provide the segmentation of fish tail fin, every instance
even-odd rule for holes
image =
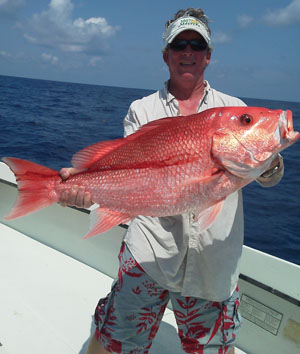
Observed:
[[[46,167],[26,160],[10,157],[6,157],[1,160],[7,164],[14,174],[16,178],[18,186],[18,195],[17,200],[13,208],[8,215],[5,216],[4,220],[10,220],[18,218],[39,210],[58,201],[58,197],[51,186],[54,187],[54,182],[60,179],[59,173],[56,171]]]

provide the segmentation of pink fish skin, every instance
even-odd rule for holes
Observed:
[[[195,115],[165,118],[148,123],[135,133],[125,138],[94,144],[78,152],[72,159],[73,166],[86,171],[71,176],[67,181],[63,182],[58,172],[32,162],[11,157],[2,158],[4,162],[9,166],[16,176],[19,192],[17,201],[11,212],[6,216],[7,220],[17,218],[38,210],[58,201],[61,194],[65,189],[69,189],[74,185],[84,186],[92,195],[94,201],[101,206],[93,212],[91,229],[85,237],[90,237],[108,230],[118,224],[127,222],[138,215],[157,216],[167,216],[190,212],[194,212],[204,229],[211,225],[221,209],[224,198],[254,180],[267,169],[276,155],[299,139],[300,134],[293,130],[292,115],[291,111],[274,110],[258,107],[221,107],[207,110]]]

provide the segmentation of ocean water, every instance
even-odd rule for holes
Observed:
[[[70,161],[73,154],[80,149],[95,142],[114,139],[122,137],[123,131],[122,122],[131,102],[153,92],[149,90],[122,88],[28,79],[4,76],[0,76],[0,157],[11,156],[28,159],[55,169],[70,166]],[[245,244],[249,246],[295,263],[300,264],[300,141],[283,152],[285,167],[285,174],[281,182],[273,188],[262,188],[254,182],[244,188],[245,228]],[[273,109],[290,109],[293,113],[295,131],[300,131],[300,103],[242,98],[248,105],[267,107]]]

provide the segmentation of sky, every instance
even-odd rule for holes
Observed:
[[[285,0],[219,1],[205,0],[201,1],[127,0],[102,1],[64,0],[0,0],[0,75],[133,88],[159,89],[168,78],[168,69],[162,58],[162,37],[166,21],[172,18],[177,10],[189,7],[201,7],[209,17],[212,33],[213,55],[205,76],[211,86],[226,93],[239,97],[258,98],[300,102],[300,0]]]

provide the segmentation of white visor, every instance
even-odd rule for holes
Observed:
[[[169,44],[173,41],[175,37],[184,31],[190,30],[198,32],[204,39],[207,43],[210,48],[210,35],[206,25],[203,22],[196,18],[191,16],[184,16],[186,17],[181,17],[176,20],[169,25],[166,30],[163,36],[163,50],[165,50],[168,45]]]

